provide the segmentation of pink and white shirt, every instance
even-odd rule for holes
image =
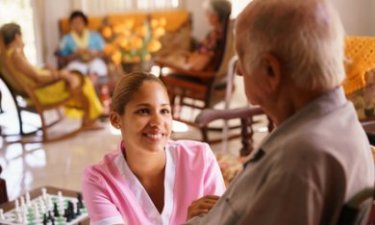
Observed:
[[[195,200],[206,195],[222,195],[225,190],[224,181],[215,157],[208,145],[200,142],[182,140],[184,141],[169,141],[165,149],[166,157],[166,162],[164,188],[164,207],[162,213],[160,214],[140,182],[129,168],[126,161],[123,156],[120,145],[117,150],[106,155],[102,161],[98,164],[90,166],[85,170],[83,177],[83,195],[88,211],[91,223],[97,225],[107,224],[146,225],[173,225],[183,223],[187,218],[187,210],[189,205]]]

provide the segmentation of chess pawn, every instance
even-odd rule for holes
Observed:
[[[43,199],[39,198],[39,204],[41,211],[42,214],[46,213],[47,209],[46,210],[46,206]]]
[[[31,204],[31,200],[29,192],[27,192],[26,195],[26,203],[27,207],[30,207],[31,206],[30,202]]]
[[[16,212],[19,212],[20,210],[19,200],[17,199],[16,198],[15,203]]]
[[[27,211],[26,209],[23,213],[22,211],[22,218],[21,216],[22,221],[23,222],[21,223],[26,225],[27,223]]]
[[[33,206],[35,218],[39,218],[40,217],[40,213],[37,203],[34,202]]]
[[[3,209],[0,209],[0,220],[5,220],[4,211]]]
[[[27,211],[27,208],[25,203],[25,199],[22,195],[20,199],[21,199],[21,211],[22,213]]]
[[[77,193],[78,205],[79,208],[84,208],[83,202],[82,199],[82,194],[81,193]]]
[[[42,197],[45,202],[47,199],[47,189],[45,188],[40,189],[42,190]]]

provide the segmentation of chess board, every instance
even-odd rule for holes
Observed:
[[[45,193],[47,192],[42,189],[42,194],[31,200],[28,194],[24,197],[23,196],[15,201],[15,207],[9,211],[4,213],[0,211],[0,225],[45,225],[71,225],[76,224],[88,218],[87,210],[82,201],[81,197],[76,198],[72,197],[64,196],[59,191],[58,195]]]

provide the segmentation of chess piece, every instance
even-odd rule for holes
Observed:
[[[71,219],[74,219],[76,216],[74,210],[74,205],[72,201],[68,201],[68,208],[69,214]]]
[[[40,212],[38,206],[36,202],[34,202],[33,206],[35,218],[39,218],[40,216]]]
[[[5,220],[4,211],[3,209],[0,209],[0,220]]]
[[[83,202],[82,199],[82,194],[81,193],[77,193],[78,204],[79,208],[84,208]]]
[[[54,215],[55,217],[59,217],[60,215],[58,209],[57,203],[55,202],[54,204],[54,208],[53,209]]]
[[[20,200],[16,199],[15,204],[16,211],[19,212],[20,210],[19,201]]]
[[[31,206],[31,200],[29,192],[27,192],[26,195],[26,206],[29,207]]]
[[[44,213],[43,216],[43,225],[47,225],[48,223],[47,215]]]
[[[47,189],[45,188],[40,189],[42,190],[42,197],[44,201],[47,201]]]
[[[78,201],[76,204],[76,216],[77,216],[81,215],[80,204]]]

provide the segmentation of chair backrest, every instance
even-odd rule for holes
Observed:
[[[229,16],[225,19],[222,26],[223,26],[222,31],[222,36],[219,40],[213,61],[213,68],[215,71],[219,69],[221,65],[222,64],[226,49],[228,36],[228,31],[232,32],[229,30],[230,22],[231,22]]]
[[[340,213],[339,219],[337,225],[364,225],[368,224],[369,220],[369,214],[371,214],[374,209],[373,204],[374,206],[374,188],[367,188],[357,194],[344,205]]]
[[[226,38],[225,45],[223,48],[222,58],[220,62],[220,66],[218,67],[216,77],[216,81],[223,79],[225,79],[226,75],[227,75],[228,67],[229,62],[234,55],[235,55],[234,42],[234,33],[233,35],[234,20],[233,20],[228,21],[228,22],[226,34]]]

